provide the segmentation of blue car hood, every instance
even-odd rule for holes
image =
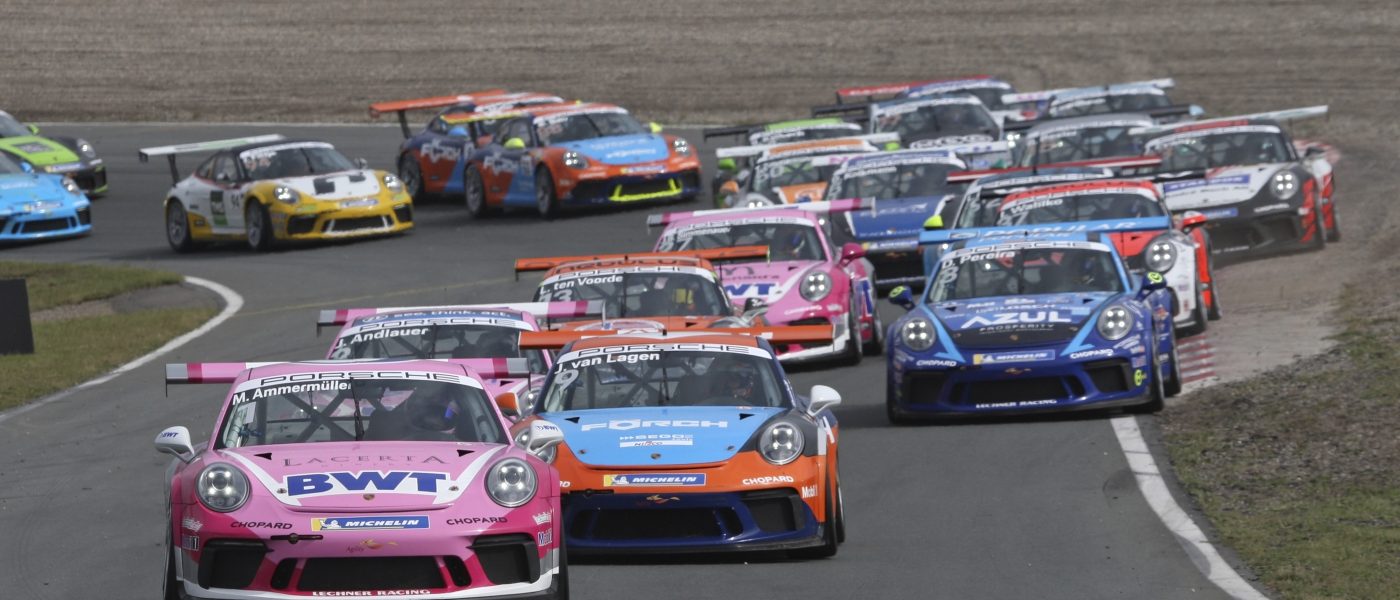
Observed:
[[[654,134],[633,134],[629,135],[607,137],[563,143],[559,146],[578,152],[593,161],[609,165],[623,165],[664,160],[670,155],[665,138]]]
[[[63,188],[59,176],[21,174],[0,175],[0,210],[31,202],[62,203],[66,204],[78,199]]]
[[[853,236],[860,241],[873,241],[902,238],[916,238],[923,230],[923,223],[936,212],[946,196],[932,196],[875,201],[874,210],[860,210],[847,213],[847,219]]]
[[[661,407],[582,410],[550,413],[540,416],[563,429],[567,445],[582,463],[592,466],[641,467],[684,465],[725,461],[733,457],[763,423],[786,410],[782,408],[709,407]]]
[[[1064,343],[1070,340],[1086,326],[1092,325],[1086,322],[1098,307],[1119,294],[1115,292],[1091,292],[979,298],[974,300],[942,302],[929,306],[931,311],[945,327],[954,345],[964,348],[1011,347]]]

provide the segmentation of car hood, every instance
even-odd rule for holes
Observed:
[[[922,231],[924,222],[937,211],[947,196],[936,196],[932,197],[918,197],[876,201],[872,209],[847,212],[846,218],[854,237],[860,241],[871,241],[915,237]]]
[[[321,200],[339,200],[372,196],[377,196],[382,189],[377,173],[372,170],[355,170],[321,175],[276,179],[276,183],[296,190],[305,196]]]
[[[823,198],[828,182],[818,182],[799,184],[773,188],[773,192],[779,204],[793,204],[819,201]]]
[[[1211,170],[1203,178],[1178,181],[1169,181],[1162,184],[1163,197],[1171,211],[1190,210],[1208,210],[1215,207],[1248,201],[1256,197],[1274,174],[1288,167],[1290,163],[1273,163],[1238,167],[1230,167]]]
[[[1070,340],[1085,326],[1087,320],[1099,306],[1118,294],[1111,292],[1096,292],[994,297],[963,301],[942,302],[930,306],[931,311],[947,329],[953,343],[958,347],[977,348],[1061,343]]]
[[[293,509],[412,510],[452,504],[468,489],[479,489],[475,482],[485,476],[485,469],[509,452],[509,447],[497,444],[442,442],[330,442],[265,446],[214,451],[217,458],[237,466],[246,474],[258,493],[270,496]]]
[[[37,202],[48,204],[55,203],[59,204],[78,199],[62,187],[59,176],[42,176],[30,174],[13,174],[11,175],[0,175],[0,210],[10,209],[22,204]]]
[[[580,462],[593,466],[634,467],[674,466],[722,462],[734,456],[762,424],[786,409],[778,408],[728,407],[688,407],[669,407],[602,409],[550,413],[540,416],[563,429],[566,442]]]
[[[78,162],[79,158],[74,152],[56,141],[36,136],[21,136],[17,137],[0,138],[0,149],[20,157],[37,167],[42,167],[57,164]]]
[[[665,138],[654,134],[632,134],[563,143],[561,147],[580,153],[590,160],[609,165],[622,165],[658,161],[668,158],[669,152]]]
[[[723,286],[736,306],[742,307],[745,301],[750,298],[762,298],[770,305],[787,294],[811,268],[823,264],[819,261],[775,261],[773,262],[743,263],[726,265],[720,267]]]

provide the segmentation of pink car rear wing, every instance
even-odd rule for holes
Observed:
[[[604,306],[603,300],[587,301],[514,303],[402,307],[336,309],[324,309],[320,311],[317,324],[318,333],[322,327],[342,326],[358,318],[388,313],[430,311],[506,310],[529,314],[539,319],[575,318],[602,314]]]

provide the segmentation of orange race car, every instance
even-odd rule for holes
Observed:
[[[835,171],[849,158],[887,148],[898,148],[898,133],[875,134],[785,143],[720,148],[715,153],[720,160],[742,158],[751,159],[752,167],[741,171],[733,179],[721,185],[715,199],[717,208],[753,207],[819,201],[824,198],[826,187]]]
[[[662,330],[611,335],[607,332],[525,332],[521,346],[563,349],[540,394],[511,432],[526,447],[533,427],[553,425],[563,432],[565,443],[537,453],[559,469],[562,498],[562,527],[570,553],[785,551],[799,557],[832,557],[845,536],[838,469],[838,423],[831,409],[842,401],[836,390],[817,384],[806,397],[795,393],[770,343],[830,342],[831,327],[804,326],[673,332]]]

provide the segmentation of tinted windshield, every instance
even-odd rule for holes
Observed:
[[[338,360],[380,358],[431,359],[528,358],[531,372],[542,373],[548,369],[540,350],[521,350],[518,345],[520,328],[473,324],[427,324],[361,330],[337,339],[329,357]],[[450,323],[450,318],[441,320]]]
[[[1064,132],[1055,132],[1033,138],[1035,145],[1022,152],[1019,161],[1020,166],[1089,160],[1112,157],[1127,156],[1136,156],[1141,154],[1141,148],[1136,139],[1128,134],[1130,126],[1116,126],[1112,127],[1094,127]]]
[[[731,406],[778,407],[788,405],[768,357],[732,352],[649,351],[646,345],[607,347],[572,353],[563,357],[548,385],[543,407],[544,412],[633,407],[684,406]]]
[[[0,174],[20,174],[24,172],[19,163],[3,153],[0,153]]]
[[[1166,170],[1188,170],[1240,165],[1287,162],[1292,158],[1286,141],[1281,134],[1274,132],[1236,132],[1181,138],[1163,138],[1148,142],[1147,151],[1163,157],[1162,168]]]
[[[578,114],[536,122],[537,135],[543,145],[555,145],[568,142],[612,136],[649,133],[649,130],[627,113],[615,112],[599,112]]]
[[[856,198],[892,199],[939,195],[952,192],[962,186],[947,184],[947,174],[960,169],[956,165],[940,162],[931,162],[922,164],[905,164],[880,167],[853,169],[834,179],[826,194],[827,199]]]
[[[1020,248],[1005,246],[990,246],[970,253],[954,253],[940,261],[928,299],[931,303],[987,297],[1063,293],[1123,291],[1112,253],[1100,250],[1060,247],[1034,248]]]
[[[768,246],[770,260],[792,260],[819,261],[827,259],[817,229],[810,223],[732,223],[714,222],[703,226],[667,232],[661,239],[657,251],[676,251],[759,245]]]
[[[1093,114],[1100,114],[1122,112],[1136,112],[1170,105],[1170,100],[1165,94],[1153,93],[1139,93],[1135,94],[1119,94],[1070,100],[1052,105],[1049,110],[1050,115],[1056,117],[1066,117]]]
[[[922,106],[910,111],[880,114],[875,123],[875,132],[898,132],[906,145],[917,140],[973,133],[982,133],[995,137],[998,131],[998,126],[986,109],[980,105],[963,103]]]
[[[332,441],[435,441],[503,443],[505,434],[484,390],[457,383],[465,377],[451,374],[397,371],[395,375],[416,378],[324,378],[308,375],[306,380],[293,383],[290,377],[269,377],[240,384],[218,435],[219,447],[234,447]],[[374,375],[373,367],[366,367],[365,375]]]
[[[732,316],[732,310],[717,282],[692,273],[669,271],[655,272],[603,272],[576,276],[572,274],[543,282],[536,292],[536,301],[582,301],[605,300],[605,315],[608,319],[625,317],[700,316]]]
[[[1002,226],[1106,220],[1129,219],[1165,216],[1165,212],[1155,200],[1142,194],[1132,193],[1095,193],[1056,197],[1046,196],[1009,199],[1001,204],[995,225]]]
[[[0,112],[0,137],[7,137],[28,136],[32,134],[28,128],[8,114]]]
[[[839,163],[816,166],[811,157],[801,157],[768,161],[756,166],[752,189],[761,193],[775,188],[828,181],[839,167]]]
[[[297,177],[353,170],[356,168],[352,162],[329,145],[257,148],[240,153],[239,158],[249,178],[255,180]]]

